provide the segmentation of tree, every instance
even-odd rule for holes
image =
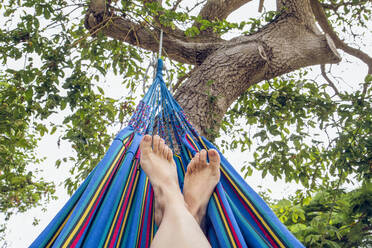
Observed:
[[[308,190],[299,198],[301,203],[317,191],[330,193],[334,202],[345,194],[340,191],[345,183],[359,181],[370,182],[372,161],[371,118],[371,104],[372,58],[365,52],[346,43],[342,38],[352,34],[354,40],[359,42],[364,32],[368,32],[371,10],[371,1],[284,0],[278,1],[276,11],[264,11],[260,19],[248,18],[238,23],[230,23],[225,19],[241,6],[251,1],[238,0],[222,1],[217,0],[197,1],[193,6],[185,7],[181,1],[115,1],[93,0],[87,3],[70,2],[62,0],[42,1],[28,0],[21,2],[11,0],[0,4],[5,21],[0,33],[0,52],[3,65],[0,92],[1,135],[0,152],[3,158],[0,162],[0,210],[8,216],[16,210],[22,211],[39,203],[43,196],[47,198],[53,196],[53,185],[25,167],[41,161],[33,155],[38,139],[46,133],[62,132],[61,139],[71,143],[77,155],[56,161],[57,167],[68,161],[75,163],[71,177],[66,180],[66,188],[71,193],[98,162],[110,143],[111,135],[107,128],[118,122],[122,125],[134,110],[134,100],[132,96],[115,99],[106,97],[98,82],[109,70],[124,76],[123,84],[133,91],[140,89],[139,78],[144,76],[143,60],[150,56],[147,51],[157,52],[160,30],[164,31],[163,54],[173,62],[171,68],[178,82],[173,86],[176,98],[200,133],[213,140],[221,132],[228,132],[235,140],[229,144],[221,143],[224,148],[250,148],[255,138],[262,141],[254,154],[255,159],[243,168],[247,176],[255,169],[261,171],[263,177],[268,173],[289,182],[299,182]],[[335,86],[324,65],[341,62],[340,50],[360,60],[369,68],[365,80],[356,91],[350,92]],[[307,78],[307,66],[320,65],[321,72],[327,84]],[[67,112],[63,125],[48,122],[50,116],[61,111]],[[238,30],[242,35],[228,40],[222,38],[229,30]],[[252,137],[247,129],[237,127],[237,121],[257,128]],[[310,129],[329,134],[328,140],[308,134]],[[319,245],[327,245],[328,237],[323,236]],[[197,14],[192,14],[195,8],[200,8]],[[370,212],[365,215],[370,223]],[[332,215],[333,208],[325,210]],[[260,10],[265,3],[260,0]],[[21,62],[23,66],[13,65]],[[332,97],[329,88],[334,92]]]
[[[313,197],[309,197],[304,201],[298,198],[292,198],[291,201],[284,199],[272,205],[274,210],[284,224],[303,242],[306,247],[370,247],[372,243],[371,227],[372,228],[371,218],[372,184],[364,184],[363,186],[347,193],[341,190],[337,195],[325,189],[316,193]]]

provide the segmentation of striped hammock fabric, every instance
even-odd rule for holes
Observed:
[[[182,190],[186,167],[195,153],[202,149],[216,149],[212,144],[198,134],[187,119],[183,111],[167,89],[162,77],[162,70],[163,62],[159,58],[156,78],[143,99],[138,106],[127,127],[118,134],[104,157],[45,229],[29,247],[140,247],[149,247],[157,229],[154,220],[154,203],[153,190],[147,177],[140,167],[139,160],[140,155],[139,144],[144,134],[158,133],[175,152],[174,159],[177,165],[179,183]],[[207,211],[207,237],[213,247],[304,247],[301,243],[291,234],[254,190],[243,180],[221,153],[221,178],[210,200]]]

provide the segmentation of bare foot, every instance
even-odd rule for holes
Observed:
[[[141,153],[140,160],[141,167],[149,178],[149,179],[154,191],[155,201],[155,223],[159,226],[161,222],[164,210],[170,198],[179,197],[183,198],[179,188],[176,167],[173,157],[172,151],[157,134],[153,137],[145,135],[140,144]]]
[[[213,192],[216,186],[220,179],[220,158],[218,152],[212,149],[208,151],[209,161],[207,164],[207,154],[206,150],[202,150],[194,156],[187,168],[187,172],[185,176],[183,192],[185,201],[190,212],[194,217],[200,226],[205,216],[208,203]]]

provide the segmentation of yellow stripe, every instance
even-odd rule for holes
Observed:
[[[228,235],[230,238],[231,242],[233,245],[233,247],[236,247],[236,245],[230,229],[228,225],[227,221],[224,214],[219,202],[218,197],[216,192],[214,192],[213,195],[214,198],[220,213],[220,217],[221,216],[227,231],[228,231]]]
[[[200,151],[198,147],[193,140],[189,134],[186,134],[188,137],[190,141],[191,141],[195,148],[198,153]],[[193,157],[190,151],[188,150],[187,150],[189,157],[190,161]]]
[[[285,247],[284,245],[278,237],[272,230],[270,227],[258,212],[256,209],[250,202],[243,193],[242,193],[233,180],[232,181],[228,174],[222,166],[221,165],[221,170],[226,177],[230,182],[239,194],[250,207],[261,222],[269,232],[274,239],[276,240],[280,247],[286,248]],[[207,147],[199,135],[199,140],[206,149],[207,149]]]
[[[113,163],[112,162],[111,167],[109,170],[105,175],[104,179],[97,189],[96,193],[92,199],[91,200],[85,212],[80,216],[79,221],[71,233],[65,241],[62,247],[67,247],[68,245],[74,237],[75,235],[78,231],[82,224],[85,220],[94,203],[107,180],[112,171],[115,166],[114,165],[116,164],[120,157],[122,153],[125,148],[125,146],[123,146],[117,156]]]
[[[185,171],[181,157],[178,155],[176,154],[173,156],[177,157],[179,162],[180,162],[183,173],[183,177],[184,176],[186,172]]]
[[[129,136],[128,136],[123,140],[123,144],[126,143],[131,136],[130,134]]]
[[[124,200],[126,191],[129,184],[130,180],[127,180],[124,190],[121,197],[120,202],[116,211],[111,227],[109,233],[107,237],[108,237],[105,242],[104,247],[107,247],[110,240],[110,238],[114,229],[117,219],[118,216],[120,211],[120,207],[122,204]],[[133,167],[132,165],[130,172],[132,175]]]
[[[139,176],[139,172],[137,170],[136,175],[136,176],[133,188],[131,191],[131,193],[127,209],[126,210],[120,233],[118,240],[121,241],[124,231],[126,222],[130,211],[130,207],[132,203],[132,201],[134,197]],[[117,247],[119,247],[120,243],[121,242],[117,242]]]
[[[189,139],[193,144],[196,150],[199,151],[198,147],[190,136],[189,134],[186,135],[190,138]]]
[[[281,241],[275,234],[270,227],[255,208],[245,196],[231,179],[228,174],[224,169],[223,167],[220,167],[222,172],[230,182],[239,194],[249,206],[251,209],[259,219],[261,222],[269,232],[271,235],[277,242],[280,246],[281,247],[285,248],[284,244]]]
[[[140,219],[142,223],[143,217],[144,208],[144,204],[146,197],[147,189],[148,181],[148,177],[146,177],[145,185],[145,189],[142,201],[141,214]],[[137,238],[136,245],[138,245],[139,238],[140,232],[141,231],[137,230],[138,234],[137,232]],[[138,227],[141,228],[141,225]]]
[[[152,241],[154,236],[154,228],[155,218],[154,220],[155,212],[155,206],[153,205],[152,217],[151,224],[151,230],[150,243],[150,245]],[[155,202],[152,203],[155,204]],[[154,197],[153,200],[154,202]]]
[[[208,150],[208,148],[199,135],[198,138],[199,140],[206,150]]]
[[[236,247],[236,244],[233,237],[230,229],[227,223],[227,221],[224,214],[222,209],[216,192],[214,192],[213,195],[214,199],[215,197],[215,202],[216,202],[221,216],[228,232],[230,239],[231,240],[234,247]],[[201,138],[200,136],[198,137],[201,144],[203,145],[204,149],[208,150],[207,146],[205,144]],[[221,165],[220,168],[222,168]]]
[[[189,158],[190,161],[193,157],[190,151],[188,150],[187,150]]]
[[[54,235],[52,239],[49,242],[46,247],[47,248],[51,247],[54,242],[62,230],[72,213],[75,208],[75,206],[70,212],[67,217]]]

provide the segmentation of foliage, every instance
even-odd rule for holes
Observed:
[[[300,182],[305,188],[316,188],[318,184],[317,180],[321,180],[323,184],[327,184],[335,178],[340,178],[338,183],[349,182],[351,177],[358,181],[371,179],[372,143],[372,98],[370,92],[364,97],[359,90],[353,93],[342,93],[336,101],[331,98],[325,89],[326,85],[319,85],[315,82],[304,79],[296,80],[291,78],[283,77],[268,81],[261,85],[255,85],[244,94],[228,112],[223,123],[223,129],[234,137],[234,141],[227,146],[233,149],[240,146],[243,151],[251,147],[254,142],[258,144],[254,154],[254,160],[250,165],[261,171],[263,178],[269,172],[275,179],[284,177],[287,182],[293,181]],[[234,125],[237,119],[243,117],[247,126],[256,125],[256,130],[255,134],[250,134],[243,128],[234,131]],[[366,82],[371,78],[367,77]]]
[[[276,180],[280,178],[286,181],[300,183],[307,191],[298,191],[296,196],[281,200],[271,206],[284,224],[308,247],[369,247],[371,243],[371,212],[372,186],[371,182],[372,172],[372,92],[371,87],[365,96],[359,91],[348,93],[344,92],[337,96],[339,100],[333,100],[325,89],[326,85],[318,85],[315,81],[306,80],[303,74],[298,81],[298,75],[283,76],[252,87],[244,94],[228,112],[223,123],[223,130],[233,136],[233,142],[221,144],[231,149],[240,147],[242,151],[255,147],[254,160],[242,168],[248,177],[252,172],[252,167],[262,172],[262,178],[269,172]],[[245,125],[255,130],[252,134],[245,128],[237,128],[235,123],[242,119]],[[347,186],[353,188],[355,183],[363,185],[348,192],[342,188]],[[370,83],[371,77],[367,76],[364,83]]]
[[[40,159],[36,157],[34,151],[37,144],[37,139],[34,132],[43,132],[43,126],[40,124],[36,124],[33,132],[29,132],[32,121],[31,114],[33,106],[28,105],[28,99],[31,97],[30,92],[23,88],[19,81],[2,79],[0,81],[0,177],[0,212],[7,213],[6,218],[7,220],[11,214],[6,212],[9,209],[16,208],[22,212],[27,210],[31,206],[37,205],[42,197],[50,197],[54,192],[54,188],[52,184],[42,179],[36,180],[34,174],[39,172],[30,170],[25,167],[29,164],[36,164],[40,163]]]
[[[123,124],[133,111],[134,99],[129,96],[118,99],[112,99],[105,96],[99,81],[110,71],[117,75],[124,75],[123,84],[133,91],[138,87],[138,82],[144,70],[141,65],[146,53],[124,43],[107,38],[98,32],[91,36],[83,25],[87,5],[83,3],[72,3],[58,0],[48,1],[27,0],[22,2],[12,1],[1,2],[0,8],[3,24],[0,30],[0,59],[3,66],[1,85],[2,93],[0,97],[2,114],[17,113],[17,116],[3,118],[0,129],[5,140],[0,143],[12,159],[8,161],[18,161],[10,164],[3,155],[0,165],[3,178],[7,178],[0,196],[1,212],[9,214],[16,210],[23,211],[40,200],[42,195],[50,196],[53,191],[53,183],[38,178],[25,166],[40,163],[40,158],[35,157],[34,151],[40,138],[46,134],[62,133],[59,143],[65,140],[71,144],[77,154],[56,161],[56,167],[68,162],[76,164],[70,172],[75,176],[67,179],[65,184],[70,194],[98,162],[110,143],[112,135],[109,130],[113,125]],[[247,23],[233,24],[223,20],[212,23],[185,13],[172,11],[162,8],[157,3],[149,4],[145,7],[134,2],[126,2],[125,4],[117,3],[119,8],[132,18],[141,21],[151,21],[153,16],[162,11],[160,22],[168,25],[185,24],[197,20],[203,24],[198,28],[185,30],[187,35],[194,36],[201,30],[211,28],[221,34],[233,28],[242,29]],[[51,123],[51,116],[60,112],[67,113],[62,123]],[[21,194],[20,186],[24,187],[25,182],[35,188],[27,190],[26,199]],[[185,75],[185,65],[178,65],[179,76]],[[250,22],[252,31],[257,28],[257,22],[253,18]]]
[[[40,159],[36,157],[34,152],[38,140],[47,133],[52,134],[58,131],[62,133],[61,139],[71,143],[76,155],[56,161],[56,165],[60,166],[61,162],[73,161],[75,165],[71,172],[76,176],[66,180],[67,189],[71,193],[102,156],[110,142],[112,137],[108,130],[116,121],[123,123],[127,114],[132,111],[133,99],[128,97],[117,100],[105,97],[102,89],[97,83],[107,70],[127,75],[123,82],[129,87],[135,88],[131,78],[138,79],[140,70],[136,63],[142,61],[137,50],[119,42],[101,36],[89,39],[82,24],[83,18],[75,19],[71,16],[80,9],[80,14],[84,13],[84,4],[70,4],[64,1],[24,1],[20,2],[8,1],[0,5],[4,23],[0,31],[0,55],[2,64],[6,66],[2,72],[0,101],[1,105],[1,159],[0,163],[1,179],[1,212],[9,214],[15,210],[23,211],[39,202],[43,195],[48,196],[54,192],[52,183],[38,178],[25,166],[39,163]],[[62,124],[50,122],[51,115],[62,111],[68,112]]]
[[[304,196],[303,192],[298,192],[298,194],[289,200],[284,199],[279,201],[272,205],[274,211],[280,219],[289,229],[307,247],[370,247],[372,243],[372,237],[371,233],[372,227],[372,213],[371,209],[372,199],[372,184],[365,183],[359,187],[348,192],[339,188],[337,192],[325,189],[318,191],[315,195],[306,197]]]

